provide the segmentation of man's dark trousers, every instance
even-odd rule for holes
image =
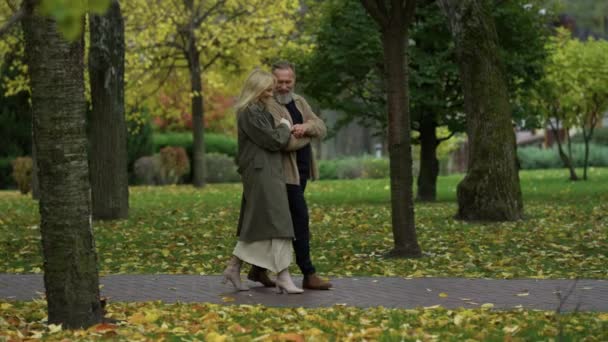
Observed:
[[[296,262],[300,269],[303,275],[315,274],[315,269],[311,261],[310,254],[310,242],[309,219],[308,208],[304,197],[304,193],[307,183],[307,179],[305,175],[300,175],[300,185],[287,184],[287,191],[290,211],[294,228],[295,238],[293,242],[293,246],[296,256]]]

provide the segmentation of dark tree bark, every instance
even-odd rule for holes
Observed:
[[[408,41],[408,27],[414,17],[415,5],[415,0],[390,0],[390,8],[387,8],[384,0],[361,0],[363,5],[380,27],[383,46],[388,98],[388,131],[391,195],[392,223],[394,239],[394,248],[388,255],[399,257],[417,257],[422,254],[417,240],[414,216],[412,163],[408,84],[406,45]]]
[[[189,41],[187,55],[191,83],[192,99],[192,127],[193,131],[192,168],[192,182],[194,187],[202,187],[205,185],[206,171],[205,165],[204,134],[204,120],[203,93],[201,77],[201,71],[200,56],[196,44],[196,38],[194,29],[190,28],[188,31],[188,37]]]
[[[40,199],[40,195],[38,175],[38,168],[36,148],[34,143],[33,136],[33,115],[32,118],[32,197],[35,201]]]
[[[90,24],[89,74],[91,90],[92,110],[89,124],[90,162],[90,177],[92,192],[92,206],[93,218],[104,220],[128,218],[129,201],[128,184],[127,131],[125,119],[124,98],[124,57],[125,53],[124,32],[124,24],[118,0],[114,0],[105,15],[90,15]]]
[[[44,281],[48,306],[48,322],[68,328],[87,327],[102,321],[102,312],[100,304],[97,260],[91,223],[91,206],[87,151],[87,138],[85,130],[85,114],[83,46],[82,36],[77,41],[69,43],[59,34],[54,21],[40,16],[33,11],[37,0],[25,0],[24,4],[25,16],[22,22],[24,32],[26,57],[31,83],[31,99],[33,110],[33,132],[39,170],[40,194],[39,208],[41,220],[40,224],[44,265]]]
[[[466,220],[508,221],[521,219],[523,215],[523,206],[518,171],[516,165],[515,139],[512,128],[507,86],[502,63],[498,54],[498,39],[490,8],[491,0],[438,0],[439,5],[448,19],[451,32],[455,41],[463,90],[465,112],[467,116],[467,132],[469,140],[468,169],[464,180],[459,183],[457,193],[459,207],[457,217]]]
[[[436,132],[437,125],[430,115],[426,115],[421,119],[420,132],[420,164],[419,175],[417,181],[417,200],[427,202],[432,202],[436,200],[436,185],[439,172],[439,162],[437,158],[437,148],[440,142],[437,137]]]

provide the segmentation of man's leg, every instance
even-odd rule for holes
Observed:
[[[310,255],[309,238],[310,240],[308,209],[303,195],[303,191],[301,187],[296,185],[287,184],[287,188],[290,212],[294,229],[295,239],[293,242],[293,246],[296,256],[296,262],[303,275],[315,274],[315,269],[310,259]]]
[[[288,196],[291,215],[294,228],[295,238],[293,245],[296,256],[296,261],[304,277],[303,282],[303,287],[307,289],[322,290],[327,290],[332,286],[330,282],[325,281],[316,275],[316,271],[312,263],[310,255],[310,242],[309,219],[308,208],[304,196],[304,192],[307,181],[305,177],[301,177],[301,186],[292,185],[288,185]]]

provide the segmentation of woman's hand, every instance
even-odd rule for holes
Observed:
[[[291,123],[289,122],[290,121],[284,118],[281,118],[280,123],[287,125],[287,127],[291,129],[292,127]]]

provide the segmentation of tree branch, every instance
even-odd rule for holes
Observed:
[[[12,28],[13,25],[22,19],[25,14],[25,12],[22,7],[20,9],[16,11],[2,27],[0,27],[0,37],[1,37]]]
[[[195,19],[193,22],[193,26],[195,27],[199,27],[215,10],[224,5],[226,1],[224,0],[219,0],[207,11],[200,17]]]
[[[387,26],[389,22],[389,19],[387,11],[382,0],[375,1],[373,0],[361,0],[362,5],[374,20],[383,28]]]
[[[454,136],[455,134],[455,132],[451,132],[447,137],[439,138],[437,140],[438,144],[444,141],[448,140]]]

